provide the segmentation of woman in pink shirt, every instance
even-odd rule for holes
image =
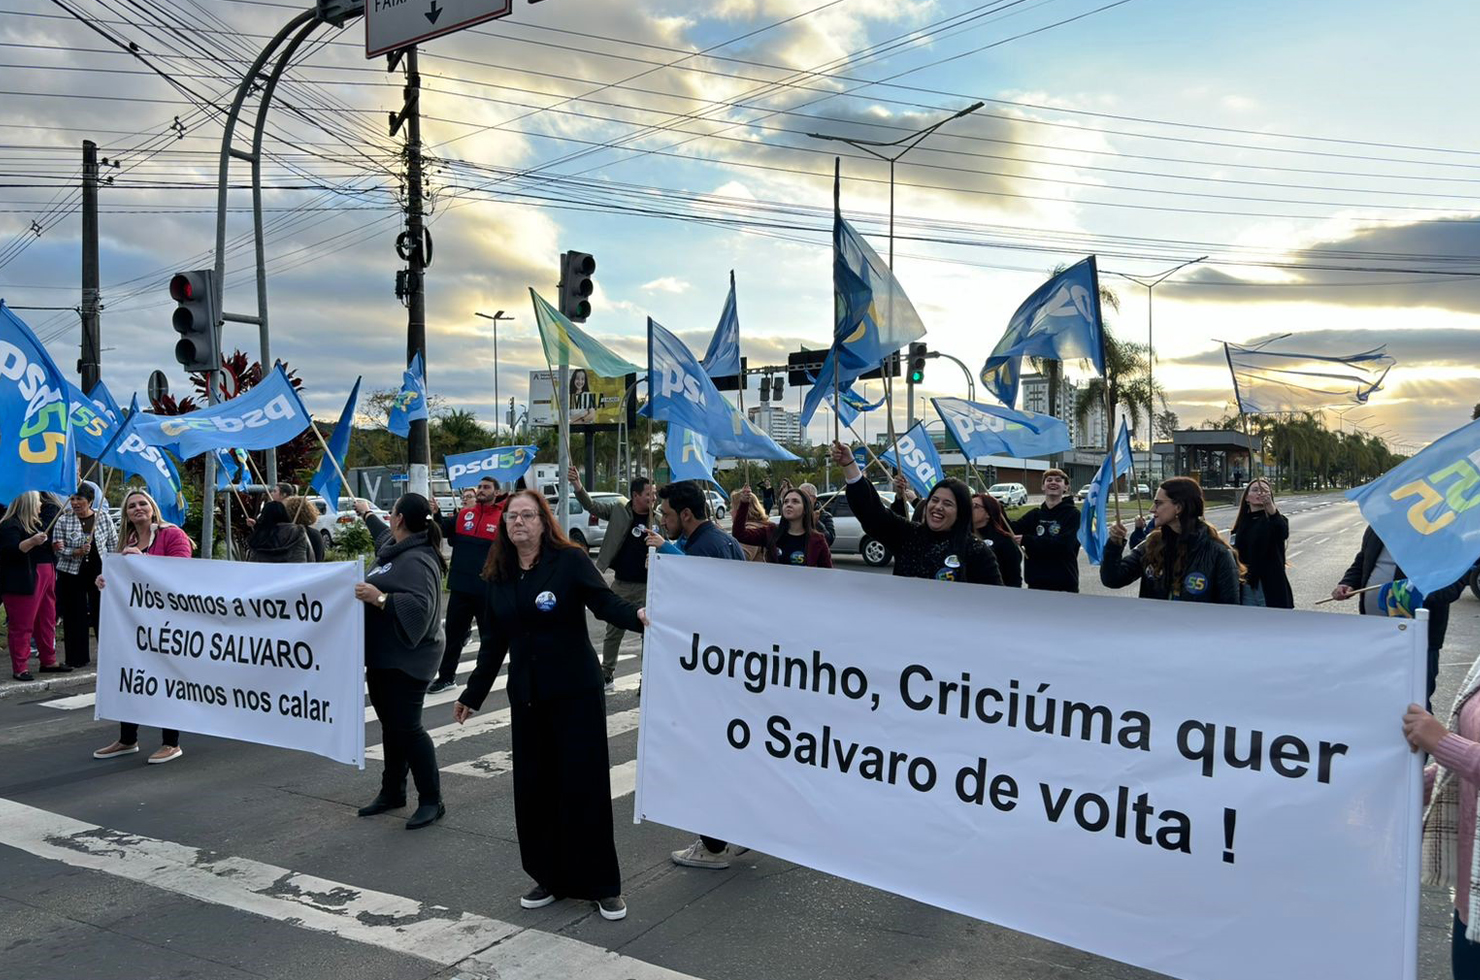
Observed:
[[[125,496],[121,509],[123,513],[122,526],[118,537],[119,553],[123,555],[150,555],[185,558],[191,557],[195,545],[180,527],[165,522],[157,504],[150,494],[141,489],[134,489]],[[110,759],[138,752],[138,724],[121,722],[119,740],[93,753],[95,759]],[[179,758],[183,753],[179,745],[179,733],[175,730],[162,730],[162,747],[149,757],[148,764],[163,764]],[[101,591],[106,584],[101,574],[95,583]]]
[[[1430,753],[1436,762],[1425,768],[1426,804],[1423,845],[1423,872],[1425,884],[1452,886],[1454,893],[1455,911],[1452,946],[1452,971],[1454,980],[1472,980],[1480,976],[1480,885],[1472,875],[1475,857],[1480,851],[1480,821],[1477,817],[1477,797],[1480,793],[1480,696],[1480,659],[1470,667],[1446,726],[1417,704],[1411,704],[1403,720],[1404,735],[1412,748]]]

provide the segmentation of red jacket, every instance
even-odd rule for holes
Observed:
[[[777,542],[782,533],[782,526],[772,523],[764,525],[747,525],[746,520],[750,507],[749,502],[743,499],[738,502],[732,515],[732,536],[742,544],[763,547],[766,562],[781,564],[781,558]],[[807,537],[804,566],[833,568],[827,540],[820,532],[813,530]]]

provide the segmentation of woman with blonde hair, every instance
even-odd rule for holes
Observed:
[[[768,510],[761,500],[750,494],[748,506],[745,502],[748,487],[730,493],[729,507],[732,518],[732,534],[739,542],[746,561],[767,562],[768,547],[763,544],[748,544],[735,531],[745,534],[748,540],[766,535],[770,526]]]
[[[321,515],[319,511],[311,499],[303,496],[294,496],[282,500],[292,523],[303,528],[308,537],[314,563],[323,562],[325,558],[326,544],[323,536],[315,526]]]
[[[7,615],[7,635],[14,679],[21,681],[34,680],[28,669],[32,637],[36,641],[43,673],[68,672],[73,668],[57,663],[55,643],[56,614],[55,597],[55,563],[41,560],[50,550],[49,534],[43,524],[40,493],[27,490],[12,500],[0,522],[0,592]]]
[[[194,549],[193,543],[182,529],[165,521],[156,502],[147,491],[135,488],[126,494],[121,507],[122,517],[118,541],[120,554],[127,556],[145,554],[189,559]],[[93,753],[95,759],[110,759],[138,752],[138,724],[121,721],[119,740]],[[162,746],[147,759],[149,764],[161,764],[173,761],[182,755],[178,731],[165,729],[162,734]],[[96,584],[101,591],[106,585],[104,576],[99,575]]]

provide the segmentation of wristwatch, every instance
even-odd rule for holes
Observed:
[[[381,593],[376,601],[377,608],[383,610],[386,604],[388,594],[384,593]]]

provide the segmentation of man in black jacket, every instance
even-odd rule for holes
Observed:
[[[1024,552],[1024,579],[1029,589],[1078,593],[1079,589],[1078,558],[1080,547],[1078,536],[1080,513],[1071,501],[1065,498],[1068,488],[1068,476],[1060,469],[1048,469],[1041,480],[1046,501],[1012,523]]]
[[[474,504],[450,516],[441,516],[434,499],[431,504],[445,538],[450,544],[452,555],[447,577],[449,592],[446,611],[446,642],[437,677],[428,689],[430,695],[453,687],[462,652],[474,620],[478,623],[480,638],[488,635],[485,585],[481,578],[481,573],[493,541],[498,535],[506,498],[499,497],[497,480],[485,476],[477,485]]]
[[[1360,550],[1331,594],[1333,599],[1346,600],[1360,590],[1389,583],[1407,577],[1377,533],[1369,526],[1365,529]],[[1427,691],[1430,700],[1435,689],[1440,653],[1447,630],[1450,604],[1461,596],[1466,583],[1462,577],[1458,582],[1426,595],[1423,608],[1429,610],[1427,664]],[[1375,589],[1359,596],[1360,612],[1365,615],[1387,615],[1377,606]]]

